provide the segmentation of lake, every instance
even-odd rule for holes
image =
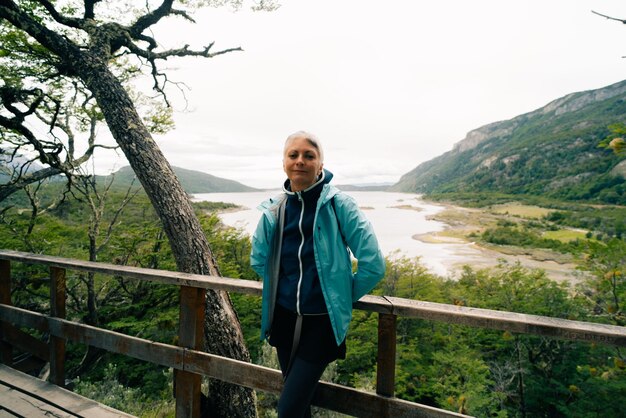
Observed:
[[[432,272],[441,275],[452,275],[460,264],[485,256],[470,243],[427,243],[411,238],[416,235],[440,231],[447,227],[443,223],[429,219],[429,216],[443,210],[445,207],[427,203],[420,199],[420,195],[407,193],[373,192],[345,192],[355,198],[359,205],[373,225],[383,253],[389,255],[397,251],[402,255],[409,257],[421,257],[421,262]],[[271,191],[242,193],[219,193],[195,194],[193,200],[234,203],[246,209],[220,214],[221,220],[227,225],[242,229],[252,235],[262,212],[255,208],[264,200],[280,193],[279,189]]]

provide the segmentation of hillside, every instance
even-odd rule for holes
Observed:
[[[607,150],[598,147],[599,143],[609,135],[608,125],[626,121],[626,80],[604,88],[570,94],[556,100],[541,108],[509,120],[492,123],[472,131],[450,151],[422,164],[403,176],[390,190],[421,193],[474,192],[486,191],[513,194],[539,195],[569,200],[582,200],[626,204],[626,187],[624,177],[626,170],[626,162]]]
[[[235,181],[221,178],[201,172],[177,167],[173,167],[175,172],[185,191],[190,194],[199,193],[241,192],[250,192],[259,190]],[[134,173],[130,166],[126,166],[115,172],[115,184],[123,186],[129,185],[134,177]]]
[[[339,190],[346,191],[386,191],[393,184],[389,183],[378,183],[374,184],[341,184],[335,185]]]

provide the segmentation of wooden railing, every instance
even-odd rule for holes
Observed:
[[[64,362],[66,341],[83,343],[115,353],[119,353],[175,369],[176,405],[176,417],[198,417],[200,413],[200,389],[201,375],[263,391],[279,393],[282,387],[282,378],[279,371],[261,366],[201,352],[203,338],[204,296],[206,289],[243,293],[260,296],[263,287],[260,282],[123,266],[4,250],[0,250],[0,352],[2,363],[11,365],[13,348],[28,352],[50,363],[50,381],[63,387],[65,379]],[[564,339],[588,341],[626,347],[626,328],[538,316],[426,302],[390,297],[368,296],[355,303],[355,308],[378,313],[378,348],[376,394],[321,381],[312,404],[335,411],[359,417],[459,417],[464,415],[394,398],[395,376],[396,328],[397,317],[419,318],[469,326],[540,335]],[[65,320],[66,270],[100,273],[179,286],[181,290],[180,307],[180,321],[186,325],[179,330],[179,346],[172,346]],[[51,314],[46,315],[13,307],[10,299],[11,277],[11,261],[49,266],[50,275]],[[19,330],[16,326],[32,328],[51,335],[50,343],[46,344]]]

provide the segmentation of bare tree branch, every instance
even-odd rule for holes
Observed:
[[[165,0],[158,8],[151,12],[140,17],[129,29],[131,36],[136,37],[142,34],[144,30],[153,25],[159,22],[163,17],[167,16],[171,13],[172,9],[173,0]]]
[[[147,60],[151,70],[151,74],[154,80],[153,89],[159,93],[163,98],[168,107],[171,105],[164,90],[166,85],[169,81],[167,75],[159,71],[156,60],[166,60],[170,57],[202,57],[209,58],[235,51],[243,51],[242,47],[224,49],[215,52],[211,52],[214,42],[211,43],[202,50],[193,50],[189,49],[189,45],[185,45],[181,48],[168,50],[160,52],[154,52],[150,49],[146,50],[138,47],[129,36],[127,40],[126,47],[134,54]]]
[[[17,117],[19,121],[23,121],[28,116],[34,113],[37,108],[42,102],[44,99],[43,91],[39,89],[17,89],[6,85],[0,87],[0,102],[6,109]],[[20,110],[12,104],[19,103],[24,105],[29,109],[24,112]],[[27,103],[27,98],[34,97],[33,103]]]
[[[32,131],[22,124],[18,116],[15,118],[7,118],[1,115],[0,116],[0,126],[1,126],[16,132],[23,136],[39,155],[40,158],[43,163],[56,167],[60,167],[60,162],[58,155],[61,150],[59,144],[54,144],[43,140],[39,140],[32,132]]]
[[[110,241],[112,237],[113,233],[113,229],[123,211],[130,202],[142,189],[138,187],[134,188],[135,179],[134,177],[127,189],[124,197],[115,211],[113,216],[108,225],[107,232],[105,233],[105,237],[102,243],[98,247],[97,251],[100,252]],[[112,177],[109,187],[114,182]]]
[[[156,60],[160,59],[165,60],[171,57],[199,57],[212,58],[216,56],[236,51],[244,51],[241,47],[232,48],[211,52],[214,42],[211,43],[202,50],[193,50],[189,49],[189,45],[185,45],[181,48],[168,50],[160,52],[154,52],[145,50],[140,48],[129,39],[127,46],[132,53],[149,60]]]
[[[53,176],[61,174],[63,171],[57,168],[52,167],[48,167],[25,175],[20,175],[15,181],[11,181],[0,185],[0,201],[4,201],[7,197],[31,184],[42,181]]]
[[[624,24],[626,24],[626,19],[620,19],[611,17],[597,12],[592,10],[591,12],[595,14],[610,20],[613,20],[618,21]]]
[[[69,27],[77,28],[82,29],[84,20],[69,17],[61,15],[50,1],[46,0],[37,0],[48,12],[51,17],[57,22]]]
[[[84,18],[87,19],[94,19],[95,17],[94,8],[95,4],[99,3],[102,0],[84,0],[84,7],[85,9],[84,14]]]

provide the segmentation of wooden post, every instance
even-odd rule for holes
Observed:
[[[11,280],[10,261],[6,260],[0,260],[0,303],[8,305],[11,305]],[[7,337],[10,325],[8,323],[0,321],[0,361],[4,364],[11,367],[13,365],[12,350],[12,345],[3,339]]]
[[[205,290],[193,287],[181,286],[180,295],[179,340],[179,346],[199,350],[203,350],[203,330],[205,311]],[[175,380],[174,384],[176,400],[176,418],[200,418],[201,375],[193,373],[187,371],[175,370],[174,378]]]
[[[66,319],[66,270],[55,267],[50,267],[50,296],[51,316]],[[54,384],[61,387],[65,387],[65,358],[66,344],[65,339],[59,337],[51,336],[50,341],[50,374],[49,381]]]
[[[379,313],[378,326],[378,343],[377,366],[377,381],[376,390],[377,394],[384,396],[393,397],[395,392],[395,369],[396,347],[396,330],[397,316],[392,314]]]

